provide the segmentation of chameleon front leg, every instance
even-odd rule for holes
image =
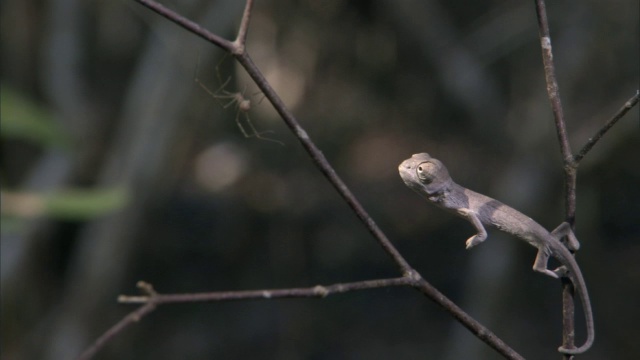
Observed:
[[[461,208],[457,210],[458,214],[467,219],[474,227],[477,231],[477,233],[466,240],[466,249],[469,249],[479,244],[484,241],[487,237],[487,233],[482,223],[476,214],[476,213],[469,209]]]

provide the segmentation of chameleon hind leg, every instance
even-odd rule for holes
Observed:
[[[538,252],[533,266],[533,270],[544,274],[554,278],[559,278],[561,274],[558,274],[559,268],[554,271],[547,269],[548,262],[550,255],[550,251],[548,247],[544,246],[538,248]]]
[[[580,248],[580,244],[572,230],[570,224],[567,222],[563,222],[555,229],[551,232],[551,236],[566,246],[570,251],[576,251]],[[563,265],[552,271],[559,277],[567,276],[567,270]],[[567,241],[563,241],[564,238]]]

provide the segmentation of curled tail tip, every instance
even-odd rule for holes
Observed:
[[[574,355],[583,353],[587,351],[592,345],[593,341],[592,339],[581,346],[577,348],[568,348],[561,346],[558,349],[559,352],[563,354],[570,355]]]
[[[574,355],[582,353],[587,350],[586,349],[576,348],[566,348],[562,346],[561,345],[558,349],[558,352],[565,355]]]
[[[572,355],[579,354],[579,348],[566,348],[562,346],[561,345],[558,349],[558,353],[559,352],[562,354],[568,355]]]

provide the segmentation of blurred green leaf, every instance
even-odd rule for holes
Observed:
[[[11,234],[21,234],[28,229],[28,223],[29,225],[28,219],[15,216],[8,216],[2,215],[0,218],[0,228],[3,236]]]
[[[14,232],[23,230],[25,220],[42,216],[66,220],[87,220],[97,217],[122,209],[128,202],[129,197],[125,187],[114,187],[110,188],[84,189],[76,189],[62,190],[47,194],[31,192],[22,192],[2,191],[2,215],[0,219],[3,226],[2,232],[7,234],[7,229]]]
[[[46,147],[58,147],[68,149],[71,143],[69,137],[53,120],[51,113],[42,107],[7,86],[2,85],[0,88],[0,113],[1,117],[0,126],[0,133],[2,137],[24,139]]]
[[[62,190],[46,196],[45,203],[45,213],[50,217],[71,220],[84,220],[89,219],[122,209],[127,203],[129,198],[128,193],[124,187],[116,187],[114,188],[84,189]]]

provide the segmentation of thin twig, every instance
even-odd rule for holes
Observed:
[[[260,299],[265,300],[287,298],[322,298],[332,295],[355,291],[385,287],[400,286],[407,286],[411,284],[411,279],[407,277],[397,277],[399,278],[380,279],[328,285],[318,285],[313,287],[297,288],[232,291],[209,292],[195,293],[167,294],[149,294],[141,296],[131,296],[121,295],[118,299],[119,303],[138,304],[144,304],[151,302],[157,305],[176,303],[199,302],[207,302],[241,300]]]
[[[549,28],[546,10],[546,6],[544,0],[535,0],[542,54],[544,70],[548,96],[551,104],[559,140],[564,161],[568,162],[572,161],[572,154],[566,131],[563,110],[556,76]]]
[[[441,293],[424,279],[420,279],[414,287],[436,303],[452,315],[459,322],[477,337],[506,358],[512,360],[524,360],[524,358],[509,346],[490,330],[470,316],[453,302]]]
[[[144,290],[145,295],[131,296],[122,295],[117,300],[122,303],[151,305],[156,306],[174,303],[224,301],[259,299],[264,300],[269,300],[289,298],[322,298],[333,295],[355,291],[398,286],[411,286],[419,291],[448,311],[454,314],[455,318],[475,335],[508,359],[519,360],[524,359],[492,332],[470,316],[416,273],[407,276],[395,278],[369,280],[301,288],[273,289],[238,291],[230,291],[178,294],[161,294],[154,291],[151,285],[143,282],[138,282],[138,287]],[[126,326],[136,321],[153,310],[142,307],[135,312],[127,316],[128,321],[122,321],[112,328],[99,339],[100,343],[91,347],[94,353],[109,339]]]
[[[565,174],[565,205],[566,219],[573,227],[575,223],[576,205],[576,193],[577,171],[567,135],[562,105],[555,70],[549,27],[546,10],[545,0],[535,0],[544,70],[548,96],[551,104],[562,155]],[[565,349],[574,347],[575,337],[575,326],[574,322],[575,312],[573,284],[565,279],[562,283],[562,292],[563,338],[562,345]],[[563,357],[570,358],[570,354]]]
[[[136,1],[152,10],[162,16],[183,27],[187,30],[220,47],[230,52],[234,47],[234,43],[223,38],[208,31],[198,24],[187,19],[162,5],[154,1],[148,0],[134,0]]]
[[[139,321],[154,310],[156,306],[154,302],[146,302],[145,304],[127,315],[103,334],[76,359],[79,360],[87,360],[91,358],[114,337],[128,326]]]
[[[565,172],[565,191],[566,199],[565,203],[566,217],[567,221],[573,226],[575,221],[576,185],[576,173],[571,149],[567,134],[563,110],[555,70],[548,20],[546,10],[546,6],[544,0],[535,0],[543,62],[548,97],[551,105],[562,155]]]
[[[243,15],[237,36],[234,42],[236,46],[236,54],[240,54],[244,52],[250,17],[253,4],[253,0],[247,0],[243,14]]]
[[[640,95],[640,91],[636,91],[636,94],[629,99],[618,111],[617,113],[613,115],[601,129],[592,137],[588,141],[574,158],[576,166],[601,138],[630,110],[639,102]]]
[[[403,274],[411,272],[412,268],[406,261],[371,217],[339,176],[323,154],[311,139],[271,86],[264,77],[252,60],[246,52],[236,57],[237,59],[274,107],[286,124],[298,139],[310,156],[316,165],[358,217],[364,224],[369,231],[383,248],[393,259]]]
[[[380,279],[330,285],[326,286],[318,285],[314,287],[304,288],[273,289],[242,291],[231,291],[183,294],[158,294],[149,283],[140,281],[137,285],[145,294],[135,296],[121,295],[118,299],[119,303],[136,304],[142,304],[142,306],[127,315],[103,334],[76,359],[79,360],[89,360],[110,340],[130,325],[139,321],[154,310],[158,305],[174,303],[223,301],[237,300],[260,299],[264,300],[284,298],[323,298],[330,295],[369,289],[397,286],[408,286],[414,283],[415,279],[408,277],[398,277],[400,278]]]

